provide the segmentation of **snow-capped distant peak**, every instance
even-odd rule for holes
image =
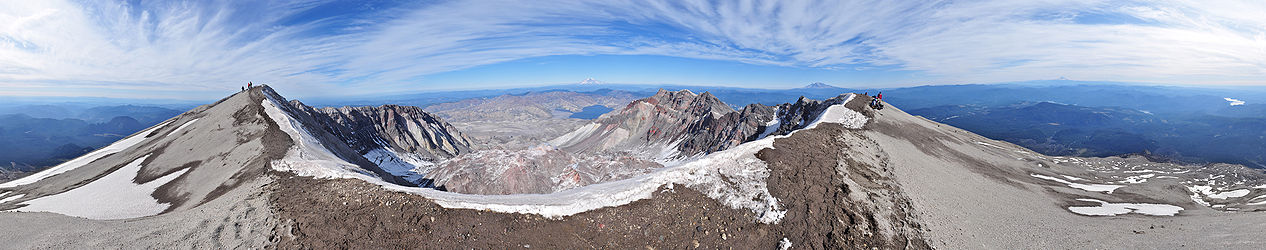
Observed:
[[[805,88],[815,89],[832,88],[838,88],[838,87],[819,82],[815,82],[804,87]]]
[[[1229,98],[1224,98],[1224,100],[1228,101],[1230,105],[1231,106],[1235,106],[1244,105],[1245,103],[1244,101],[1236,99],[1231,98],[1227,97]]]
[[[604,83],[604,82],[596,80],[596,79],[590,77],[578,83],[583,85],[588,84],[600,84]]]

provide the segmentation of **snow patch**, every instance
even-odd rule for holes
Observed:
[[[1212,186],[1198,185],[1187,188],[1194,194],[1203,194],[1205,197],[1215,199],[1220,199],[1237,198],[1245,196],[1249,194],[1251,190],[1243,189],[1235,190],[1223,192],[1218,192],[1214,191]]]
[[[389,148],[377,148],[370,151],[363,156],[371,162],[392,175],[402,177],[409,182],[417,184],[421,182],[424,177],[422,173],[428,173],[435,164],[423,159],[418,154],[397,152]]]
[[[136,218],[158,214],[166,210],[171,205],[167,203],[161,203],[151,195],[161,186],[183,175],[189,168],[182,169],[141,185],[133,182],[142,167],[142,163],[150,155],[146,155],[103,177],[80,187],[61,193],[39,198],[21,203],[29,205],[16,210],[27,212],[50,212],[91,219],[103,220]]]
[[[1110,194],[1116,189],[1125,186],[1119,185],[1095,184],[1088,184],[1076,183],[1065,180],[1059,178],[1036,174],[1030,174],[1032,177],[1059,182],[1073,188],[1081,189],[1086,191],[1095,192],[1104,192]]]
[[[19,199],[25,196],[25,194],[20,194],[16,195],[2,199],[0,199],[0,204],[6,203],[12,201]],[[0,196],[4,196],[2,195],[0,195]]]
[[[844,105],[853,99],[857,94],[849,94],[849,96],[840,104],[829,106],[826,110],[807,126],[803,129],[810,129],[814,128],[819,124],[823,122],[836,123],[840,124],[847,128],[854,129],[860,129],[870,120],[862,114],[845,107]]]
[[[775,132],[776,132],[781,125],[781,122],[777,114],[781,110],[775,109],[774,113],[775,115],[772,120],[765,124],[765,129],[756,139],[762,139]]]
[[[1230,107],[1231,106],[1235,106],[1244,105],[1245,103],[1244,101],[1236,99],[1231,98],[1227,97],[1229,98],[1224,98],[1225,101],[1229,102]]]
[[[979,141],[974,142],[977,144],[978,144],[995,148],[1000,149],[1005,149],[1005,148],[991,144]]]
[[[192,120],[191,120],[176,128],[176,129],[169,133],[169,135],[174,134],[179,131],[185,128],[190,125],[191,125],[195,122],[201,118],[196,118]]]
[[[779,243],[779,249],[782,250],[786,250],[791,248],[792,244],[787,238],[783,238]]]
[[[34,183],[48,177],[76,169],[101,158],[124,150],[129,148],[145,140],[147,135],[156,129],[164,126],[171,122],[169,121],[154,126],[140,132],[138,132],[127,138],[118,141],[107,146],[69,161],[36,173],[29,176],[5,183],[0,184],[0,188],[9,188]]]
[[[1073,212],[1079,214],[1093,216],[1112,216],[1124,214],[1135,213],[1154,216],[1173,216],[1184,210],[1182,207],[1165,204],[1126,203],[1111,203],[1093,199],[1076,199],[1080,201],[1093,202],[1101,203],[1099,206],[1089,207],[1069,207],[1068,209]]]
[[[1148,179],[1156,176],[1156,174],[1144,174],[1146,175],[1132,176],[1128,177],[1124,180],[1120,181],[1120,183],[1122,183],[1137,184],[1146,182]]]

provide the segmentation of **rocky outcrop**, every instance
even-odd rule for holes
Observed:
[[[834,105],[846,103],[852,98],[853,94],[841,94],[839,96],[820,101],[801,97],[794,103],[786,103],[777,106],[778,113],[777,116],[778,120],[777,124],[778,128],[770,133],[770,135],[785,135],[793,131],[801,129],[807,126],[819,118],[825,112],[827,108]]]
[[[687,90],[672,92],[661,89],[655,96],[634,101],[621,110],[606,114],[589,125],[551,141],[553,145],[571,152],[594,152],[607,151],[628,152],[662,161],[701,155],[723,150],[769,135],[783,135],[805,127],[825,112],[827,107],[846,102],[851,95],[842,95],[821,101],[801,97],[797,102],[771,106],[751,104],[736,112],[708,92],[697,95]]]
[[[388,179],[398,179],[397,183],[404,185],[430,187],[433,182],[423,174],[436,163],[471,151],[469,139],[452,125],[431,114],[423,111],[419,107],[388,105],[373,107],[345,107],[335,108],[329,107],[318,109],[305,105],[298,101],[288,103],[294,111],[312,119],[314,124],[337,139],[377,168],[376,172]]]
[[[361,154],[366,154],[375,149],[384,148],[400,153],[410,153],[420,155],[425,159],[433,161],[447,159],[470,151],[470,140],[450,124],[414,106],[387,105],[374,107],[345,107],[335,108],[329,107],[317,109],[304,105],[297,101],[291,101],[293,106],[303,112],[313,115],[325,130],[337,136]]]

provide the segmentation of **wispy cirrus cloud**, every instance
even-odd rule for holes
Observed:
[[[195,97],[215,96],[198,91],[234,89],[238,83],[253,79],[306,94],[395,92],[439,87],[417,83],[428,75],[529,58],[558,55],[659,55],[827,70],[867,68],[899,69],[912,72],[904,82],[942,83],[987,82],[1058,78],[1179,83],[1265,84],[1266,74],[1266,15],[1266,4],[1253,1],[1102,1],[1080,0],[1023,1],[504,1],[446,1],[424,4],[384,4],[373,2],[289,1],[146,2],[139,5],[117,2],[0,1],[0,88],[0,94],[64,94],[73,89],[90,94],[103,90],[165,91]]]

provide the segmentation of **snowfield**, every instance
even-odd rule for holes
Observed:
[[[1223,192],[1216,192],[1212,186],[1198,185],[1187,188],[1192,192],[1198,194],[1203,194],[1205,197],[1213,199],[1221,199],[1236,198],[1243,197],[1249,194],[1251,191],[1247,189],[1242,189]]]
[[[1099,206],[1089,207],[1069,207],[1068,209],[1073,212],[1079,214],[1093,216],[1112,216],[1124,214],[1133,213],[1156,216],[1174,216],[1184,209],[1181,207],[1165,204],[1124,203],[1110,203],[1094,199],[1076,199],[1080,201],[1093,202],[1101,203]]]
[[[1030,174],[1032,177],[1059,182],[1073,188],[1079,189],[1092,192],[1104,192],[1110,194],[1117,189],[1125,186],[1119,185],[1095,184],[1088,184],[1076,183],[1054,177],[1036,174]]]
[[[159,214],[168,208],[171,204],[161,203],[151,195],[159,187],[168,183],[187,172],[188,168],[182,169],[149,182],[142,184],[133,183],[133,179],[137,176],[147,155],[137,159],[123,167],[101,178],[80,187],[59,194],[42,197],[21,203],[29,205],[16,210],[27,212],[49,212],[91,219],[104,220],[137,218]]]
[[[2,199],[0,199],[0,204],[16,200],[21,198],[25,196],[24,194],[19,194],[17,195],[16,195]],[[4,193],[7,194],[8,192]],[[2,195],[0,195],[0,196],[4,196]]]
[[[709,154],[690,161],[659,169],[651,173],[627,179],[589,185],[548,194],[478,195],[446,192],[433,189],[400,186],[383,181],[336,157],[326,149],[296,121],[272,103],[277,100],[265,100],[263,104],[267,113],[296,143],[283,159],[272,162],[277,170],[294,172],[299,175],[323,178],[355,178],[379,185],[389,190],[411,193],[424,196],[447,208],[464,208],[509,213],[523,213],[536,214],[551,218],[558,218],[605,207],[619,206],[650,197],[662,186],[682,185],[699,190],[708,196],[736,209],[748,209],[757,214],[756,220],[763,223],[778,223],[786,212],[769,192],[765,180],[769,174],[768,165],[754,156],[759,150],[773,147],[773,140],[787,136],[773,136],[742,144],[730,149]],[[806,129],[811,128],[822,122],[838,123],[853,129],[862,128],[870,119],[841,105],[832,105]],[[592,133],[598,127],[590,125],[554,140],[555,143],[569,141],[578,135]]]
[[[178,127],[174,130],[171,132],[167,134],[172,135],[173,135],[185,128],[193,124],[198,120],[201,118],[196,118],[194,119],[189,121]]]
[[[10,188],[37,182],[48,177],[76,169],[101,158],[130,148],[146,139],[145,135],[150,133],[155,129],[163,127],[171,121],[167,121],[136,133],[129,137],[87,154],[23,178],[0,184],[0,188]]]

